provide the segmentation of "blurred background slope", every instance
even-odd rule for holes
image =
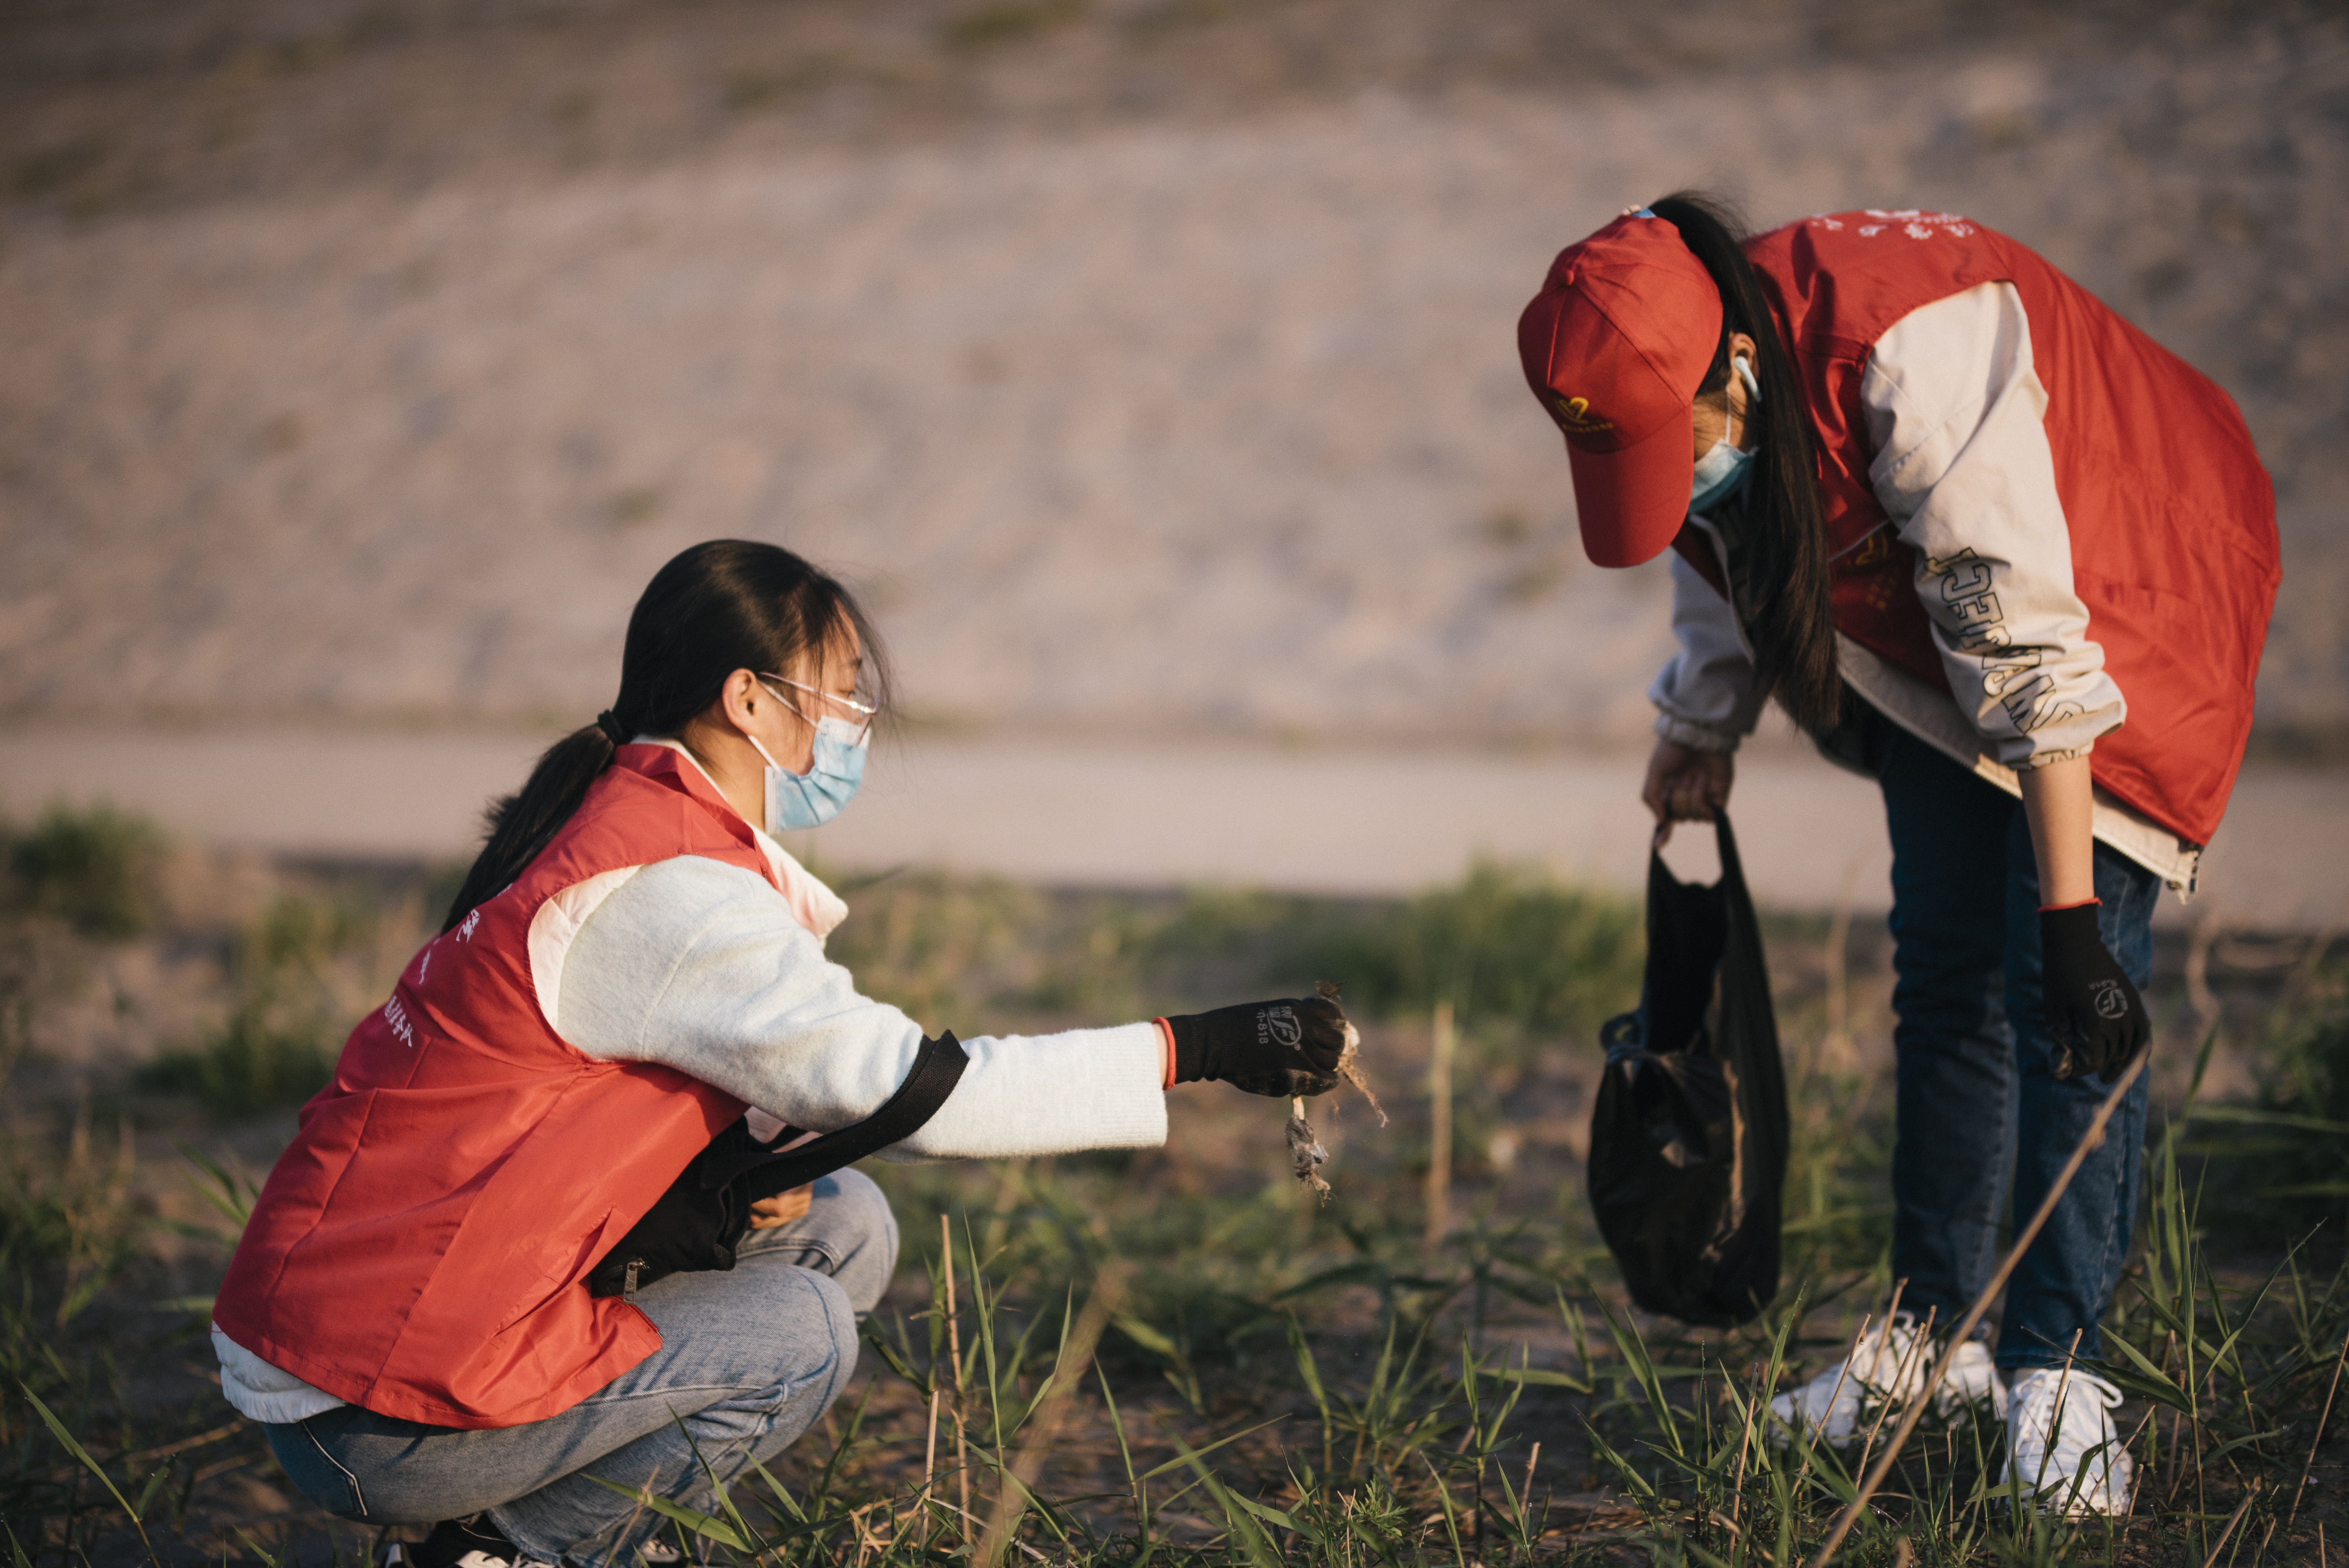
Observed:
[[[626,606],[660,560],[713,534],[771,538],[843,567],[875,596],[916,716],[960,730],[1585,747],[1642,735],[1645,684],[1668,645],[1660,570],[1602,573],[1582,562],[1558,440],[1520,384],[1511,327],[1552,253],[1629,204],[1690,182],[1733,192],[1759,223],[1847,205],[1962,210],[2037,247],[2238,397],[2278,481],[2288,573],[2260,695],[2262,749],[2330,759],[2348,735],[2349,201],[2349,25],[2337,6],[1702,4],[1670,7],[1422,0],[987,0],[961,3],[114,4],[12,5],[0,30],[0,714],[13,723],[569,727],[610,700]]]

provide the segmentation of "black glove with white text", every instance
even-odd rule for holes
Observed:
[[[1164,1017],[1175,1047],[1174,1083],[1222,1079],[1247,1092],[1278,1098],[1318,1096],[1336,1086],[1336,1068],[1346,1045],[1347,1021],[1335,1000],[1317,997],[1265,1001],[1226,1007],[1201,1014]]]
[[[2151,1039],[2150,1021],[2143,999],[2101,938],[2098,903],[2041,911],[2039,915],[2043,954],[2042,986],[2045,1020],[2054,1046],[2050,1070],[2059,1079],[2089,1073],[2110,1080],[2131,1062]]]

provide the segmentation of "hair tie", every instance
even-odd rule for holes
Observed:
[[[598,715],[595,721],[597,727],[616,748],[628,743],[631,738],[626,727],[622,726],[613,711],[606,709]]]

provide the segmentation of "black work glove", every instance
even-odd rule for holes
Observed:
[[[2110,1078],[2126,1068],[2151,1039],[2150,1021],[2140,995],[2101,940],[2097,903],[2039,912],[2043,956],[2042,987],[2045,1019],[2054,1046],[2050,1069],[2059,1080],[2085,1073]]]
[[[1336,1068],[1346,1044],[1346,1019],[1337,1002],[1324,997],[1274,1000],[1224,1007],[1202,1014],[1165,1017],[1174,1041],[1174,1082],[1222,1079],[1247,1092],[1275,1098],[1318,1096],[1336,1086]]]

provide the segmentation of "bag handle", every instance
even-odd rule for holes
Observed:
[[[699,1173],[701,1189],[711,1191],[742,1177],[754,1201],[807,1184],[912,1136],[942,1108],[968,1066],[967,1052],[950,1030],[923,1041],[911,1071],[891,1098],[870,1116],[848,1127],[781,1151],[744,1140],[746,1147],[736,1158],[709,1160]]]
[[[1716,808],[1712,820],[1715,828],[1717,851],[1722,871],[1719,885],[1723,891],[1745,896],[1745,886],[1742,865],[1726,808]],[[1660,822],[1651,835],[1651,865],[1661,861],[1663,839],[1668,824]]]
[[[1724,891],[1741,898],[1747,896],[1741,861],[1726,810],[1719,807],[1714,817],[1718,854],[1722,868],[1721,885]]]

